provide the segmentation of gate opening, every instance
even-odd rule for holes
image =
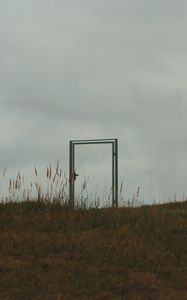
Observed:
[[[75,146],[78,145],[86,145],[91,144],[89,145],[98,144],[111,144],[112,148],[112,207],[118,207],[118,139],[114,138],[116,139],[104,139],[84,140],[71,140],[69,143],[69,203],[71,207],[74,207],[75,203],[75,184],[76,176],[78,176],[75,171]]]

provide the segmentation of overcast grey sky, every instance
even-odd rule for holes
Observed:
[[[68,173],[68,143],[69,139],[119,138],[119,163],[120,181],[124,177],[125,196],[130,198],[140,185],[141,197],[145,202],[166,200],[175,193],[180,197],[187,194],[187,138],[186,134],[187,94],[187,2],[182,0],[70,0],[15,0],[0,0],[0,167],[1,175],[7,163],[7,177],[13,176],[19,168],[28,177],[32,175],[34,165],[41,169],[51,162],[55,163],[59,158],[65,172]],[[99,147],[77,149],[77,170],[80,175],[79,182],[85,176],[90,177],[90,185],[95,186],[99,185],[103,186],[110,181],[111,174],[110,149],[105,146]]]

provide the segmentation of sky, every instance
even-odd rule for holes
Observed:
[[[34,165],[42,173],[51,162],[53,166],[59,158],[64,173],[68,174],[68,154],[69,140],[76,139],[119,138],[119,181],[123,183],[124,200],[130,199],[140,186],[140,198],[146,203],[165,201],[174,197],[180,198],[187,197],[187,138],[186,134],[187,92],[187,2],[182,0],[78,0],[31,0],[0,0],[0,175],[2,179],[3,170],[7,165],[6,178],[15,177],[19,170],[29,181],[33,174]],[[97,191],[98,194],[111,185],[111,149],[107,144],[98,146],[76,146],[76,170],[79,174],[77,181],[77,190],[84,178],[88,178],[88,188],[90,193]],[[6,191],[5,182],[0,181],[0,189]]]

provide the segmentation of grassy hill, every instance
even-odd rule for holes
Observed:
[[[0,300],[29,300],[98,299],[120,299],[187,300],[187,202],[177,203],[169,203],[164,205],[144,206],[137,208],[127,208],[79,209],[72,211],[67,207],[59,204],[27,201],[20,203],[10,203],[0,204]]]

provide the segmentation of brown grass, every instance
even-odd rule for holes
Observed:
[[[29,186],[25,186],[25,180],[18,170],[18,172],[15,178],[10,178],[9,180],[8,193],[5,195],[0,194],[0,202],[12,202],[20,200],[27,201],[33,200],[42,201],[46,201],[50,202],[59,201],[63,204],[67,201],[68,182],[65,173],[63,177],[61,166],[60,168],[59,160],[57,160],[56,167],[52,170],[51,163],[46,169],[46,179],[45,177],[47,188],[43,186],[39,179],[38,172],[39,174],[37,167],[34,167],[33,172],[34,178],[32,182],[30,182]],[[7,170],[6,166],[3,172],[2,178],[0,178],[0,190],[1,192],[3,182]]]
[[[187,300],[187,202],[150,206],[142,206],[138,208],[120,208],[86,209],[80,207],[73,211],[65,204],[47,201],[25,201],[21,203],[9,203],[0,204],[0,300],[27,300],[98,299],[117,299]]]

